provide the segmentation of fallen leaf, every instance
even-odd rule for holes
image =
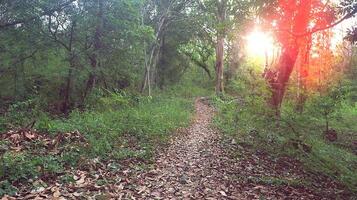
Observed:
[[[11,197],[7,195],[4,196],[0,199],[3,200],[15,200],[16,198]]]
[[[36,139],[36,135],[34,133],[30,132],[25,132],[25,137],[29,139],[30,140],[34,139],[35,137]]]
[[[220,193],[221,195],[226,197],[227,195],[224,191],[220,191]]]
[[[61,194],[58,188],[53,189],[52,187],[51,191],[53,192],[53,198],[56,199],[60,199],[58,198],[62,195]]]
[[[76,185],[81,186],[85,183],[85,180],[86,176],[85,175],[81,175],[81,178],[80,179],[76,181]]]
[[[140,188],[137,189],[139,190],[138,193],[139,194],[143,193],[147,188],[144,186]]]

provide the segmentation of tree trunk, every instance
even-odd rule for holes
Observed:
[[[143,79],[140,90],[141,94],[142,93],[144,92],[147,86],[147,83],[151,80],[149,80],[150,78],[148,74],[150,70],[148,63],[147,54],[147,47],[146,42],[144,39],[143,45],[144,61],[144,65],[145,71]],[[143,26],[145,25],[144,20],[144,11],[142,8],[141,15],[141,26]],[[149,93],[151,93],[150,88],[149,89]]]
[[[75,33],[76,21],[73,21],[71,28],[69,44],[67,49],[68,51],[68,59],[69,65],[68,74],[67,76],[65,88],[63,93],[64,99],[62,107],[62,112],[67,115],[71,106],[70,97],[72,88],[73,70],[75,69],[76,63],[76,55],[73,48],[74,42]]]
[[[18,84],[19,80],[18,75],[18,70],[19,72],[18,67],[15,62],[14,67],[15,67],[14,72],[14,94],[15,100],[18,100],[18,95],[19,91],[18,87],[19,89]]]
[[[223,75],[224,65],[224,38],[223,36],[219,34],[217,39],[216,50],[216,89],[216,94],[219,95],[223,93],[224,91],[223,79],[224,73]]]
[[[292,72],[298,56],[300,46],[302,45],[304,38],[300,37],[295,37],[291,38],[288,42],[283,42],[282,47],[282,53],[275,73],[269,70],[265,76],[270,85],[272,91],[272,95],[270,100],[270,104],[275,111],[277,116],[280,117],[280,109],[289,79]],[[293,28],[293,32],[298,33],[302,33],[306,32],[308,25],[309,21],[309,17],[311,9],[311,0],[301,0],[294,20]]]
[[[286,89],[287,84],[294,67],[297,58],[298,52],[298,46],[293,45],[293,46],[286,48],[282,50],[282,54],[280,59],[278,67],[277,72],[274,77],[267,77],[269,78],[269,82],[272,90],[272,96],[270,102],[271,106],[276,110],[276,114],[279,115],[280,113],[280,108]]]
[[[159,19],[157,26],[155,37],[155,41],[152,45],[151,49],[150,50],[150,56],[148,60],[146,60],[147,64],[146,62],[147,67],[145,68],[145,72],[141,89],[142,94],[145,90],[147,86],[148,88],[148,95],[151,96],[151,85],[154,80],[155,82],[155,71],[157,68],[156,66],[159,54],[160,54],[162,41],[161,36],[162,38],[162,33],[164,30],[165,25],[168,23],[167,20],[170,15],[171,10],[173,5],[173,0],[168,6],[166,10],[161,16]],[[142,25],[144,25],[144,14],[142,14]],[[145,60],[146,58],[146,51],[145,53]]]
[[[305,43],[300,53],[299,59],[300,59],[297,72],[298,74],[298,92],[296,110],[300,113],[302,113],[304,109],[305,102],[307,99],[307,78],[309,74],[309,61],[311,44],[311,40],[310,38],[306,38]]]
[[[94,37],[94,48],[93,52],[90,56],[90,62],[92,69],[87,82],[86,87],[83,98],[83,101],[93,88],[94,88],[97,81],[97,72],[96,72],[100,64],[99,57],[99,52],[102,47],[102,43],[101,38],[103,33],[104,13],[104,0],[97,0],[98,8],[97,19],[97,23],[95,32]]]
[[[66,80],[66,84],[64,90],[64,100],[62,106],[62,110],[61,110],[64,114],[68,114],[70,107],[70,97],[72,88],[72,84],[73,70],[75,66],[75,59],[73,55],[71,55],[71,56],[69,59],[69,63],[70,65],[68,70],[68,74]]]
[[[215,86],[216,95],[220,95],[225,92],[224,91],[224,83],[223,85],[224,79],[224,46],[226,31],[225,25],[224,25],[226,18],[226,13],[227,1],[225,0],[216,0],[217,9],[217,13],[216,16],[219,26],[223,26],[220,28],[218,28],[217,32],[216,53],[216,66],[215,64],[216,70],[216,88]]]
[[[239,40],[240,42],[240,37],[236,36],[238,37],[233,38],[233,39],[230,45],[230,49],[228,53],[226,53],[228,57],[229,54],[229,60],[227,68],[227,73],[224,74],[224,81],[227,82],[228,82],[233,79],[238,71],[240,64],[240,62],[242,58],[240,54],[240,45]]]

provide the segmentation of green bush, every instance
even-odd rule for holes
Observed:
[[[157,141],[164,141],[170,131],[188,124],[193,109],[191,100],[180,98],[174,98],[164,95],[151,98],[143,97],[133,100],[131,97],[114,94],[99,100],[100,105],[94,109],[83,112],[76,110],[72,111],[68,118],[62,119],[48,120],[48,118],[43,118],[37,124],[45,124],[42,128],[47,127],[47,131],[54,134],[58,132],[68,132],[77,130],[85,135],[89,142],[88,153],[93,156],[100,156],[105,157],[112,156],[117,150],[121,151],[116,147],[120,144],[127,142],[128,138],[136,138],[137,145],[144,147],[148,143],[153,146]]]
[[[18,190],[18,189],[13,186],[8,180],[3,180],[5,181],[0,181],[0,196],[3,196],[7,194],[10,195],[15,195]]]
[[[125,108],[131,105],[132,105],[133,101],[131,101],[131,97],[124,92],[119,93],[111,92],[110,91],[109,95],[102,97],[100,97],[98,101],[95,105],[95,108],[98,110],[103,110],[101,111],[107,110],[111,111],[113,110],[117,110]]]
[[[322,173],[339,180],[352,190],[357,189],[357,168],[355,167],[357,162],[357,156],[348,149],[339,147],[335,144],[326,142],[323,136],[325,128],[325,120],[316,106],[320,106],[318,103],[306,108],[316,110],[307,110],[305,114],[297,114],[294,110],[293,104],[286,103],[279,123],[273,121],[269,112],[261,112],[264,108],[265,104],[256,104],[240,106],[236,103],[232,101],[216,101],[215,104],[219,109],[219,113],[215,119],[215,124],[222,132],[230,135],[238,141],[251,144],[256,148],[262,148],[274,154],[282,154],[295,157],[302,161],[308,169]],[[339,137],[343,137],[344,131],[348,126],[350,131],[357,130],[352,119],[356,119],[356,108],[346,105],[336,107],[333,104],[333,108],[329,114],[330,127],[338,130]],[[290,142],[298,140],[311,148],[311,152],[306,152],[301,148],[296,149]],[[315,115],[309,114],[315,111]],[[338,115],[335,113],[342,113]],[[350,140],[345,142],[352,142]]]
[[[7,129],[7,121],[5,117],[1,116],[0,117],[0,133],[2,133],[6,131]]]
[[[238,76],[235,80],[231,81],[227,87],[227,89],[230,93],[237,94],[234,96],[227,95],[222,98],[214,97],[214,105],[218,108],[219,114],[214,120],[215,123],[224,133],[239,136],[247,136],[252,132],[261,132],[269,129],[275,123],[270,121],[274,115],[272,110],[268,107],[266,102],[270,95],[270,92],[264,79],[260,76],[258,71],[252,69],[250,70],[240,71]]]
[[[288,95],[285,99],[281,109],[281,116],[279,120],[276,119],[274,113],[268,106],[267,101],[270,95],[269,90],[263,80],[255,75],[254,71],[246,71],[239,75],[237,79],[229,83],[228,90],[232,96],[228,95],[222,98],[214,98],[214,104],[218,109],[218,114],[214,119],[214,124],[225,134],[236,139],[236,141],[250,144],[255,148],[261,148],[275,155],[286,155],[294,157],[302,161],[309,170],[316,171],[327,175],[342,182],[352,190],[357,189],[357,167],[356,169],[357,158],[356,154],[352,153],[352,141],[357,139],[353,135],[357,130],[357,126],[355,120],[357,117],[357,108],[355,103],[351,103],[346,100],[348,92],[338,87],[332,87],[323,95],[319,94],[311,95],[305,103],[304,112],[300,113],[296,111],[296,100]],[[329,128],[337,131],[339,140],[331,143],[325,140],[324,135],[326,128],[327,123]],[[305,149],[302,145],[306,145],[310,149]]]
[[[30,154],[24,153],[15,153],[7,152],[2,156],[0,166],[1,171],[0,172],[0,180],[7,180],[11,182],[22,180],[26,180],[36,178],[41,174],[50,173],[57,173],[62,171],[63,167],[59,159],[55,157],[51,156],[35,156]]]
[[[1,118],[0,116],[0,130],[5,130],[11,128],[17,128],[31,125],[39,116],[46,115],[43,110],[41,106],[42,104],[39,98],[30,98],[27,100],[21,101],[11,104],[7,110]]]

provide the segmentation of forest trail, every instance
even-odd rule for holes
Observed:
[[[179,129],[172,136],[167,148],[158,149],[153,163],[149,162],[144,163],[136,158],[129,158],[120,162],[114,161],[101,162],[97,159],[92,159],[82,163],[77,169],[70,168],[65,170],[62,177],[51,176],[42,177],[32,184],[42,184],[36,188],[29,186],[17,186],[22,189],[14,197],[4,196],[1,200],[26,199],[212,199],[317,199],[352,199],[353,195],[344,186],[323,174],[307,172],[301,163],[292,157],[276,156],[272,155],[242,141],[234,141],[229,136],[225,136],[214,129],[211,125],[215,110],[200,98],[195,101],[196,114],[189,127]],[[57,141],[33,131],[29,130],[17,133],[11,132],[4,134],[2,138],[15,135],[16,142],[13,147],[29,147],[29,137],[45,143]],[[83,142],[84,138],[78,131],[68,133],[64,135],[72,141]],[[73,177],[73,181],[62,182],[63,177]],[[51,150],[50,145],[47,150],[52,153],[58,149]]]
[[[224,198],[235,199],[239,199],[239,192],[230,179],[229,175],[231,168],[227,166],[232,165],[234,161],[227,157],[219,144],[220,137],[214,129],[210,127],[213,114],[213,108],[204,103],[198,98],[195,103],[196,111],[196,115],[192,124],[184,131],[173,138],[167,151],[163,152],[159,155],[155,164],[155,169],[143,174],[138,177],[142,181],[138,194],[143,198],[168,199],[219,199]]]
[[[152,169],[136,174],[131,188],[135,188],[134,192],[124,194],[137,199],[259,199],[349,199],[351,195],[343,186],[327,177],[322,175],[307,172],[299,161],[288,157],[274,157],[264,152],[226,138],[217,132],[211,125],[214,109],[199,98],[195,102],[196,114],[191,125],[185,129],[178,131],[172,139],[168,148],[163,151],[159,151]]]

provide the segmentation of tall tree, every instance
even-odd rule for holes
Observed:
[[[215,49],[215,67],[216,77],[215,90],[217,95],[224,93],[224,72],[225,62],[227,50],[227,38],[228,34],[235,30],[234,34],[239,34],[237,26],[238,27],[244,24],[249,17],[250,12],[253,5],[253,1],[243,1],[221,0],[212,0],[208,1],[199,1],[198,13],[199,13],[206,17],[201,22],[201,27],[203,27],[206,34],[203,34],[204,38],[207,33],[211,37],[210,41],[214,43]]]
[[[68,63],[68,70],[66,79],[64,85],[60,89],[59,96],[64,98],[60,109],[62,112],[67,114],[71,106],[71,101],[70,101],[73,85],[73,77],[77,66],[78,56],[78,51],[76,51],[76,47],[77,37],[76,39],[77,17],[75,9],[77,8],[73,5],[72,9],[68,9],[63,12],[50,15],[48,15],[48,30],[50,38],[59,45],[66,51],[66,59]]]
[[[223,74],[224,70],[224,46],[226,34],[226,28],[224,24],[226,20],[227,16],[227,0],[216,0],[216,6],[217,8],[216,13],[216,17],[218,25],[218,27],[216,35],[217,39],[216,40],[216,62],[215,66],[216,72],[216,87],[215,85],[216,94],[220,94],[224,92]]]
[[[159,86],[163,86],[160,76],[160,69],[163,73],[161,66],[164,66],[166,61],[165,55],[170,52],[172,56],[171,59],[175,60],[175,56],[179,56],[177,53],[179,42],[184,42],[183,40],[190,36],[177,37],[181,33],[186,32],[186,27],[182,27],[185,30],[177,30],[177,27],[181,27],[185,19],[187,15],[187,9],[192,2],[191,0],[172,0],[166,1],[161,0],[157,1],[148,1],[147,5],[144,8],[143,25],[151,25],[154,29],[154,40],[147,46],[148,50],[147,51],[146,66],[141,88],[141,92],[144,92],[147,88],[150,96],[151,94],[151,88],[154,83]],[[173,30],[182,31],[180,33],[171,31]],[[176,41],[170,39],[176,37]]]
[[[89,75],[83,97],[83,101],[94,86],[95,86],[97,77],[97,70],[100,66],[100,52],[103,47],[102,40],[104,25],[104,8],[105,0],[98,0],[95,2],[97,7],[96,12],[96,22],[94,34],[93,39],[93,50],[89,57],[92,69]]]
[[[265,72],[265,77],[272,90],[272,96],[270,100],[270,105],[276,110],[276,114],[279,116],[280,112],[280,108],[285,94],[287,85],[299,54],[299,52],[303,52],[302,49],[306,44],[306,38],[311,36],[313,33],[330,28],[353,16],[357,12],[357,8],[352,8],[342,17],[334,22],[335,16],[333,11],[327,2],[326,4],[322,4],[320,0],[304,0],[298,1],[283,0],[277,1],[278,5],[271,4],[275,6],[272,12],[276,16],[268,17],[269,24],[273,21],[276,27],[270,27],[273,29],[278,29],[277,37],[282,50],[279,62],[275,69],[270,69]]]

